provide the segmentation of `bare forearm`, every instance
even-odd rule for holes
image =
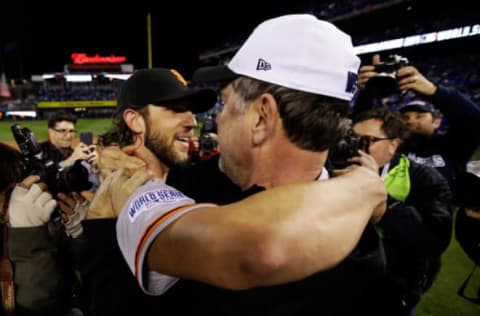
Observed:
[[[341,177],[326,181],[307,183],[271,189],[234,204],[216,208],[204,209],[192,212],[182,217],[172,224],[157,237],[150,250],[148,260],[150,268],[166,274],[198,280],[223,287],[238,289],[282,283],[300,279],[318,271],[330,268],[347,256],[357,243],[366,224],[370,219],[375,208],[385,200],[385,194],[383,184],[377,176],[373,176],[364,168],[360,168]]]

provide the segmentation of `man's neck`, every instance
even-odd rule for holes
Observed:
[[[255,164],[252,179],[252,183],[267,188],[272,188],[278,186],[315,180],[321,175],[326,159],[327,154],[326,151],[320,152],[316,152],[300,149],[291,143],[287,143],[280,148],[272,148],[272,150],[261,151],[254,160]]]

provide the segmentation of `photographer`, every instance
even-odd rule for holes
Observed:
[[[88,161],[93,167],[96,167],[98,154],[97,154],[95,145],[88,145],[81,142],[73,149],[72,146],[73,139],[76,133],[75,127],[77,120],[76,116],[67,112],[58,112],[48,120],[48,140],[42,143],[41,142],[42,151],[44,154],[44,159],[53,161],[60,164],[62,166],[69,166],[79,159]]]
[[[383,302],[385,306],[384,315],[411,315],[410,311],[416,306],[421,296],[432,285],[425,282],[429,272],[427,268],[431,262],[436,262],[441,255],[448,246],[451,235],[452,216],[451,195],[447,181],[437,170],[421,165],[409,160],[406,156],[397,154],[397,149],[408,134],[408,129],[400,114],[384,108],[379,108],[362,112],[353,119],[353,130],[359,136],[368,140],[368,152],[373,156],[380,167],[379,171],[385,184],[388,194],[387,211],[378,225],[382,232],[387,261],[387,268],[388,280]],[[351,161],[357,161],[360,157],[353,157]]]
[[[15,315],[19,316],[26,315],[65,315],[70,304],[68,278],[62,269],[62,258],[59,253],[58,243],[52,234],[50,218],[57,204],[50,194],[44,191],[45,187],[43,183],[38,183],[39,176],[29,176],[22,180],[26,169],[22,157],[18,151],[0,142],[0,200],[0,205],[7,214],[9,226],[3,225],[3,229],[8,229],[8,250],[13,269]],[[2,265],[2,272],[6,273],[4,264]]]
[[[218,138],[217,134],[213,132],[208,132],[210,133],[205,133],[200,136],[199,139],[199,159],[202,160],[207,160],[212,158],[216,156],[221,152],[219,152],[218,143]]]
[[[395,74],[398,89],[394,92],[403,94],[409,91],[414,92],[419,100],[409,103],[397,105],[403,115],[407,119],[412,136],[403,144],[399,151],[408,155],[411,160],[438,169],[451,184],[458,173],[464,172],[467,163],[480,143],[480,109],[469,98],[453,88],[448,88],[441,85],[437,85],[425,78],[414,66],[397,64]],[[380,55],[373,55],[372,65],[365,65],[360,68],[358,82],[361,92],[354,105],[353,112],[358,113],[366,109],[380,106],[379,101],[380,97],[367,88],[369,81],[377,76],[376,65],[381,64]],[[441,114],[446,121],[447,129],[446,133],[440,133],[439,129],[441,121]]]

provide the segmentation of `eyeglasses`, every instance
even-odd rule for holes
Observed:
[[[69,129],[52,129],[56,132],[63,134],[68,134],[66,133],[75,134],[76,132],[77,131],[73,129],[67,130]]]
[[[387,140],[391,140],[395,138],[396,137],[377,137],[368,135],[364,135],[360,137],[368,141],[368,145],[369,143],[370,145],[379,141]]]

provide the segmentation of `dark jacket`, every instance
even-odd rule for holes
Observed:
[[[381,314],[377,303],[383,292],[384,280],[384,254],[380,239],[372,225],[368,225],[358,245],[350,255],[336,267],[328,271],[317,273],[303,280],[282,285],[239,291],[233,291],[217,288],[196,282],[181,280],[168,291],[165,295],[168,301],[187,296],[193,307],[182,306],[182,315],[351,315],[361,313],[372,315]],[[194,166],[189,169],[175,169],[171,171],[167,182],[199,202],[215,202],[219,204],[231,203],[264,189],[260,187],[255,187],[243,192],[230,181],[218,168],[218,159],[213,159],[204,163]]]
[[[117,242],[115,229],[116,219],[99,219],[97,220],[86,220],[82,221],[83,233],[79,238],[74,240],[74,256],[82,281],[82,287],[80,293],[81,308],[86,316],[106,316],[155,315],[160,314],[156,311],[162,301],[157,297],[147,295],[141,290],[123,257]]]
[[[188,280],[180,280],[162,296],[151,297],[141,292],[121,254],[115,238],[115,220],[83,221],[86,243],[82,273],[91,306],[86,309],[88,315],[258,315],[351,315],[360,312],[372,315],[382,315],[378,310],[378,301],[383,292],[385,265],[383,248],[380,240],[373,226],[369,225],[357,247],[348,258],[336,267],[326,272],[319,273],[300,281],[278,286],[267,287],[241,291],[231,291]],[[235,202],[264,188],[254,187],[244,192],[232,183],[218,168],[217,159],[212,159],[186,169],[175,169],[170,172],[167,183],[176,187],[200,202],[205,201],[225,204]]]
[[[20,316],[27,315],[31,316],[56,315],[65,315],[71,304],[70,280],[66,270],[66,263],[58,243],[49,231],[47,225],[37,227],[17,228],[9,228],[9,237],[8,241],[10,258],[13,264],[16,306],[16,315]]]
[[[477,148],[480,144],[480,109],[470,98],[453,88],[449,88],[439,85],[436,92],[431,96],[424,96],[424,99],[430,102],[443,113],[447,126],[446,132],[437,133],[430,137],[424,136],[416,136],[412,137],[408,140],[399,148],[398,152],[406,154],[410,159],[418,163],[432,167],[437,168],[446,179],[451,183],[455,180],[456,175],[464,171],[467,163]],[[353,115],[367,109],[381,106],[377,100],[366,93],[362,92],[357,99],[352,110]]]
[[[45,161],[51,160],[57,164],[66,159],[73,153],[73,149],[70,148],[62,150],[59,149],[49,141],[45,141],[40,144],[41,149],[42,151],[42,155],[41,159]]]
[[[404,203],[389,196],[387,210],[379,224],[383,233],[383,239],[387,260],[387,269],[389,280],[389,292],[388,299],[392,308],[402,309],[402,299],[406,304],[407,309],[416,305],[421,295],[428,287],[429,264],[436,261],[446,249],[449,244],[452,232],[452,218],[453,208],[451,202],[451,193],[447,181],[436,169],[410,162],[409,173],[411,186],[410,193]],[[398,158],[391,162],[392,169],[398,162]],[[395,315],[394,310],[388,314]]]
[[[404,153],[416,162],[437,168],[451,184],[454,181],[457,175],[465,171],[466,165],[477,148],[480,144],[480,108],[468,98],[456,90],[439,86],[436,93],[430,97],[424,97],[442,112],[446,120],[447,126],[446,132],[442,133],[437,133],[430,137],[414,137],[404,143],[400,151]],[[435,162],[436,160],[436,154],[446,162],[444,166]]]

